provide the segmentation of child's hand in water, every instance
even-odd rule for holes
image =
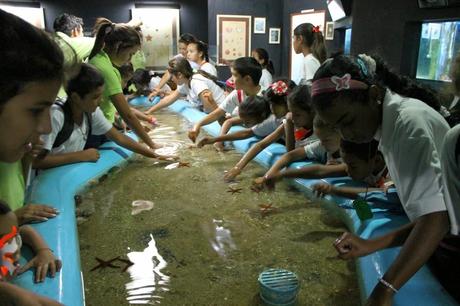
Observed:
[[[31,222],[42,222],[46,221],[50,218],[56,217],[59,212],[58,210],[50,206],[45,205],[33,204],[27,204],[16,210],[15,211],[18,221],[20,225]]]
[[[80,161],[85,162],[95,162],[99,160],[100,156],[100,154],[98,150],[93,148],[89,149],[87,149],[80,152]]]
[[[160,90],[156,88],[154,88],[150,94],[148,96],[149,101],[152,101],[154,97],[158,96],[159,94],[160,96]]]
[[[189,130],[188,132],[188,136],[191,141],[195,143],[198,136],[200,132],[200,129],[192,128],[194,129]]]
[[[59,272],[62,266],[62,262],[54,256],[50,249],[44,248],[38,250],[34,258],[31,260],[19,270],[19,275],[35,266],[35,276],[34,280],[36,283],[44,281],[47,275],[53,278],[55,277],[56,272]]]
[[[338,257],[345,260],[351,259],[364,256],[374,252],[377,250],[372,241],[363,239],[355,235],[348,232],[344,232],[342,236],[335,240],[333,244],[339,254]]]
[[[313,186],[313,191],[315,195],[316,196],[321,198],[328,194],[330,194],[333,192],[334,188],[335,187],[331,185],[326,183],[318,183]]]
[[[276,176],[277,175],[266,175],[263,177],[264,181],[265,182],[263,182],[267,188],[267,189],[272,190],[276,189],[275,188],[276,183],[281,179]]]
[[[208,136],[204,137],[198,142],[197,146],[198,148],[202,148],[205,145],[212,144],[214,143],[214,139],[211,137],[206,137]]]
[[[238,167],[236,166],[232,168],[224,175],[224,179],[226,182],[230,182],[232,181],[241,173],[241,169]]]

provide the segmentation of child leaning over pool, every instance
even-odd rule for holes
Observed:
[[[34,267],[35,269],[35,275],[34,280],[36,283],[44,281],[47,275],[54,278],[56,274],[61,268],[62,264],[60,260],[55,258],[51,250],[46,243],[36,231],[31,226],[18,226],[18,221],[15,214],[11,211],[8,205],[0,200],[0,281],[8,281],[14,277]],[[22,267],[19,267],[19,261],[22,242],[30,246],[35,255],[32,259]]]
[[[324,123],[319,117],[315,116],[313,123],[314,131],[319,140],[302,147],[297,148],[283,155],[267,172],[263,178],[259,178],[254,181],[258,184],[264,183],[268,188],[274,188],[275,183],[283,178],[304,178],[308,179],[330,177],[338,177],[346,175],[346,165],[341,163],[340,152],[340,136],[331,126]],[[298,169],[285,169],[283,172],[282,169],[291,163],[303,159],[316,161],[322,164],[311,165]]]
[[[53,167],[71,163],[82,162],[96,162],[99,158],[99,152],[93,148],[84,150],[85,144],[89,135],[105,135],[119,145],[147,157],[156,158],[161,157],[152,150],[116,130],[104,116],[98,106],[101,99],[104,86],[104,80],[96,68],[88,64],[82,64],[80,72],[77,76],[70,80],[67,87],[67,91],[68,97],[66,102],[61,104],[59,102],[52,106],[51,113],[52,133],[43,136],[44,144],[44,149],[51,153],[46,156],[42,159],[36,159],[33,164],[35,168],[41,169]]]

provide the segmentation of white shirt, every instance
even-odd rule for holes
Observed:
[[[449,128],[448,124],[440,114],[423,102],[415,99],[404,97],[387,90],[383,104],[383,113],[381,129],[376,133],[380,135],[379,149],[383,155],[391,177],[397,187],[397,191],[404,209],[410,220],[414,220],[421,216],[431,213],[446,210],[443,192],[440,158],[443,139]]]
[[[195,106],[198,107],[202,105],[201,100],[199,96],[203,91],[208,90],[213,94],[213,98],[217,105],[222,104],[226,97],[224,92],[222,88],[221,88],[211,80],[198,73],[193,75],[190,83],[190,87],[185,84],[178,86],[178,90],[181,95],[187,96],[187,100]]]
[[[322,163],[320,164],[337,163],[342,163],[342,159],[340,158],[334,158],[332,154],[326,151],[325,147],[322,145],[320,140],[317,140],[304,146],[305,153],[307,159],[316,161]]]
[[[272,114],[269,117],[262,122],[252,127],[251,129],[256,136],[261,137],[265,137],[273,132],[283,123],[284,117],[282,118],[276,118],[276,116]]]
[[[268,88],[273,82],[273,79],[271,74],[267,69],[263,69],[262,72],[261,78],[260,79],[259,84],[264,90]]]
[[[457,147],[460,137],[460,125],[457,125],[449,131],[446,135],[443,146],[441,157],[441,162],[443,177],[444,191],[444,195],[447,209],[449,214],[451,226],[451,233],[454,235],[459,235],[460,229],[460,158],[459,152],[456,152]]]
[[[81,151],[84,149],[88,135],[88,122],[86,114],[83,117],[83,121],[81,127],[74,122],[74,128],[70,137],[60,146],[56,148],[52,148],[58,134],[64,126],[64,114],[62,108],[57,105],[53,105],[50,110],[52,130],[50,134],[41,136],[44,143],[44,149],[49,150],[51,154],[61,154]],[[91,124],[91,131],[92,135],[102,135],[107,133],[112,128],[112,124],[106,119],[99,107],[92,113]]]
[[[216,77],[217,77],[217,71],[214,65],[213,65],[208,62],[205,63],[199,67],[199,69],[204,71]]]
[[[247,98],[247,95],[241,90],[234,90],[229,94],[228,94],[224,101],[219,106],[219,108],[225,111],[226,113],[231,114],[237,116],[235,112],[240,104]],[[262,85],[257,95],[258,96],[263,96],[263,90]],[[237,96],[240,95],[240,97]]]
[[[304,57],[304,58],[301,69],[301,79],[299,85],[311,85],[313,77],[320,66],[321,65],[318,59],[316,59],[311,53]]]

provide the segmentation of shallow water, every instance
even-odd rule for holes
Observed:
[[[253,192],[250,188],[252,179],[263,174],[265,170],[252,162],[239,178],[239,182],[230,185],[223,182],[223,172],[234,165],[241,156],[234,152],[216,153],[211,145],[202,149],[190,148],[185,132],[190,124],[174,114],[164,112],[157,115],[161,126],[150,133],[153,138],[169,144],[167,152],[177,151],[183,162],[188,162],[190,167],[180,166],[165,168],[174,162],[158,162],[139,156],[121,171],[115,171],[97,185],[88,189],[79,208],[81,214],[90,217],[79,225],[80,250],[85,284],[86,303],[90,306],[142,304],[165,305],[261,305],[258,296],[258,275],[267,268],[281,268],[296,272],[301,283],[297,305],[359,305],[359,298],[354,263],[337,260],[331,243],[346,228],[334,215],[285,184],[278,184],[276,192]],[[151,201],[145,210],[134,214],[132,203],[137,200]],[[109,266],[90,271],[98,265],[95,257],[106,260],[118,257],[125,261],[115,260]],[[271,205],[273,209],[266,214],[262,214],[259,205]],[[228,193],[229,187],[242,188],[241,193]]]

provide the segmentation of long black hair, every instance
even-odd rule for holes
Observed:
[[[290,104],[296,107],[309,113],[313,113],[314,112],[312,103],[310,95],[309,87],[306,85],[300,85],[293,88],[293,89],[288,96],[287,99],[288,104]]]
[[[321,31],[311,23],[303,23],[299,25],[294,29],[294,35],[303,37],[303,43],[306,47],[310,48],[311,52],[317,60],[321,63],[325,61],[327,57],[327,53],[323,35]]]
[[[257,54],[259,58],[264,60],[264,62],[262,65],[262,67],[266,69],[273,75],[275,74],[275,70],[272,62],[269,57],[269,54],[265,49],[261,48],[257,48],[252,51],[256,53],[258,53]]]
[[[73,92],[78,94],[82,99],[91,92],[104,85],[104,79],[100,72],[93,66],[84,62],[81,66],[79,74],[73,78],[69,80],[67,84],[66,91],[69,97]]]
[[[195,73],[192,68],[188,60],[184,58],[180,57],[179,58],[175,58],[169,61],[168,68],[168,70],[170,74],[177,75],[177,73],[181,73],[185,77],[188,79],[192,79],[193,75],[198,74],[199,74],[209,79],[215,83],[217,85],[222,88],[226,85],[224,85],[218,81],[217,77],[214,76],[200,69]]]
[[[198,40],[194,41],[191,41],[189,44],[189,45],[194,44],[192,45],[196,45],[197,51],[202,53],[202,59],[203,59],[207,62],[209,62],[208,46],[205,42]]]
[[[371,57],[366,55],[354,56],[339,55],[328,60],[322,64],[315,74],[313,82],[319,79],[335,76],[341,77],[346,74],[350,74],[351,79],[366,83],[369,87],[373,85],[378,85],[383,88],[388,88],[394,92],[404,96],[421,100],[434,109],[440,111],[440,103],[439,98],[433,90],[422,85],[407,77],[396,74],[385,64],[383,60],[376,56]],[[323,93],[316,95],[312,98],[313,104],[317,109],[325,109],[331,105],[332,101],[339,97],[347,98],[351,101],[359,101],[362,103],[366,103],[368,99],[368,89],[353,89]]]
[[[30,82],[53,80],[63,80],[64,76],[64,62],[62,52],[56,43],[49,37],[47,33],[31,25],[25,21],[0,9],[0,40],[8,44],[0,49],[0,91],[0,109],[9,100],[20,93],[23,88]]]

